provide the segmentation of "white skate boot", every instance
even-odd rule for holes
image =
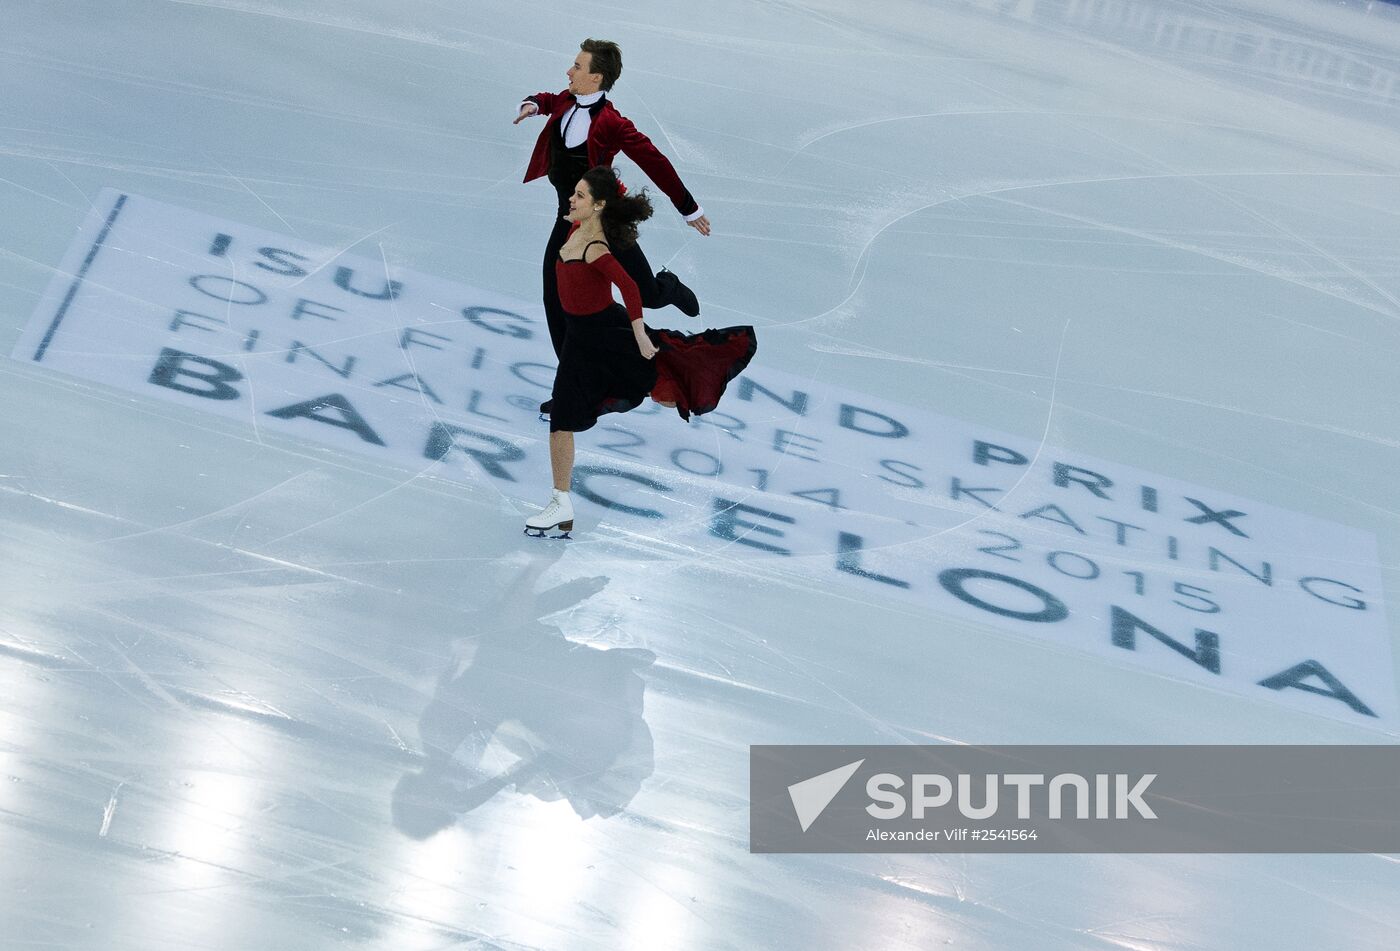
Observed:
[[[570,493],[554,490],[549,503],[541,512],[527,519],[525,525],[525,533],[533,537],[570,538],[569,532],[573,529],[574,515]],[[561,534],[546,537],[545,532],[557,528]]]

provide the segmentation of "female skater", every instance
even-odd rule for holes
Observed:
[[[637,225],[653,213],[645,192],[629,196],[611,168],[602,165],[587,171],[570,197],[568,219],[574,224],[555,263],[560,301],[567,316],[566,334],[552,393],[550,452],[554,491],[546,509],[526,520],[526,533],[537,537],[556,527],[567,538],[574,519],[570,490],[575,451],[573,434],[592,428],[603,413],[628,412],[649,395],[662,405],[675,407],[683,419],[714,410],[728,382],[745,368],[757,349],[753,327],[734,327],[691,335],[645,328],[638,286],[612,255],[611,247],[628,247],[636,242]],[[614,283],[621,290],[626,309],[614,302],[610,289]]]

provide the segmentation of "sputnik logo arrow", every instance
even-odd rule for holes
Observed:
[[[862,759],[788,786],[788,791],[803,832],[807,831],[841,790],[864,761]]]

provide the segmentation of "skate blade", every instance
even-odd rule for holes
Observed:
[[[549,528],[534,528],[526,525],[523,533],[529,537],[572,540],[570,535],[573,525],[573,521],[568,521]],[[549,535],[545,533],[558,530],[561,534]]]

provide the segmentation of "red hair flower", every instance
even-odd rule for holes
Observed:
[[[625,196],[627,193],[627,188],[619,177],[617,180],[617,192],[619,197]]]

